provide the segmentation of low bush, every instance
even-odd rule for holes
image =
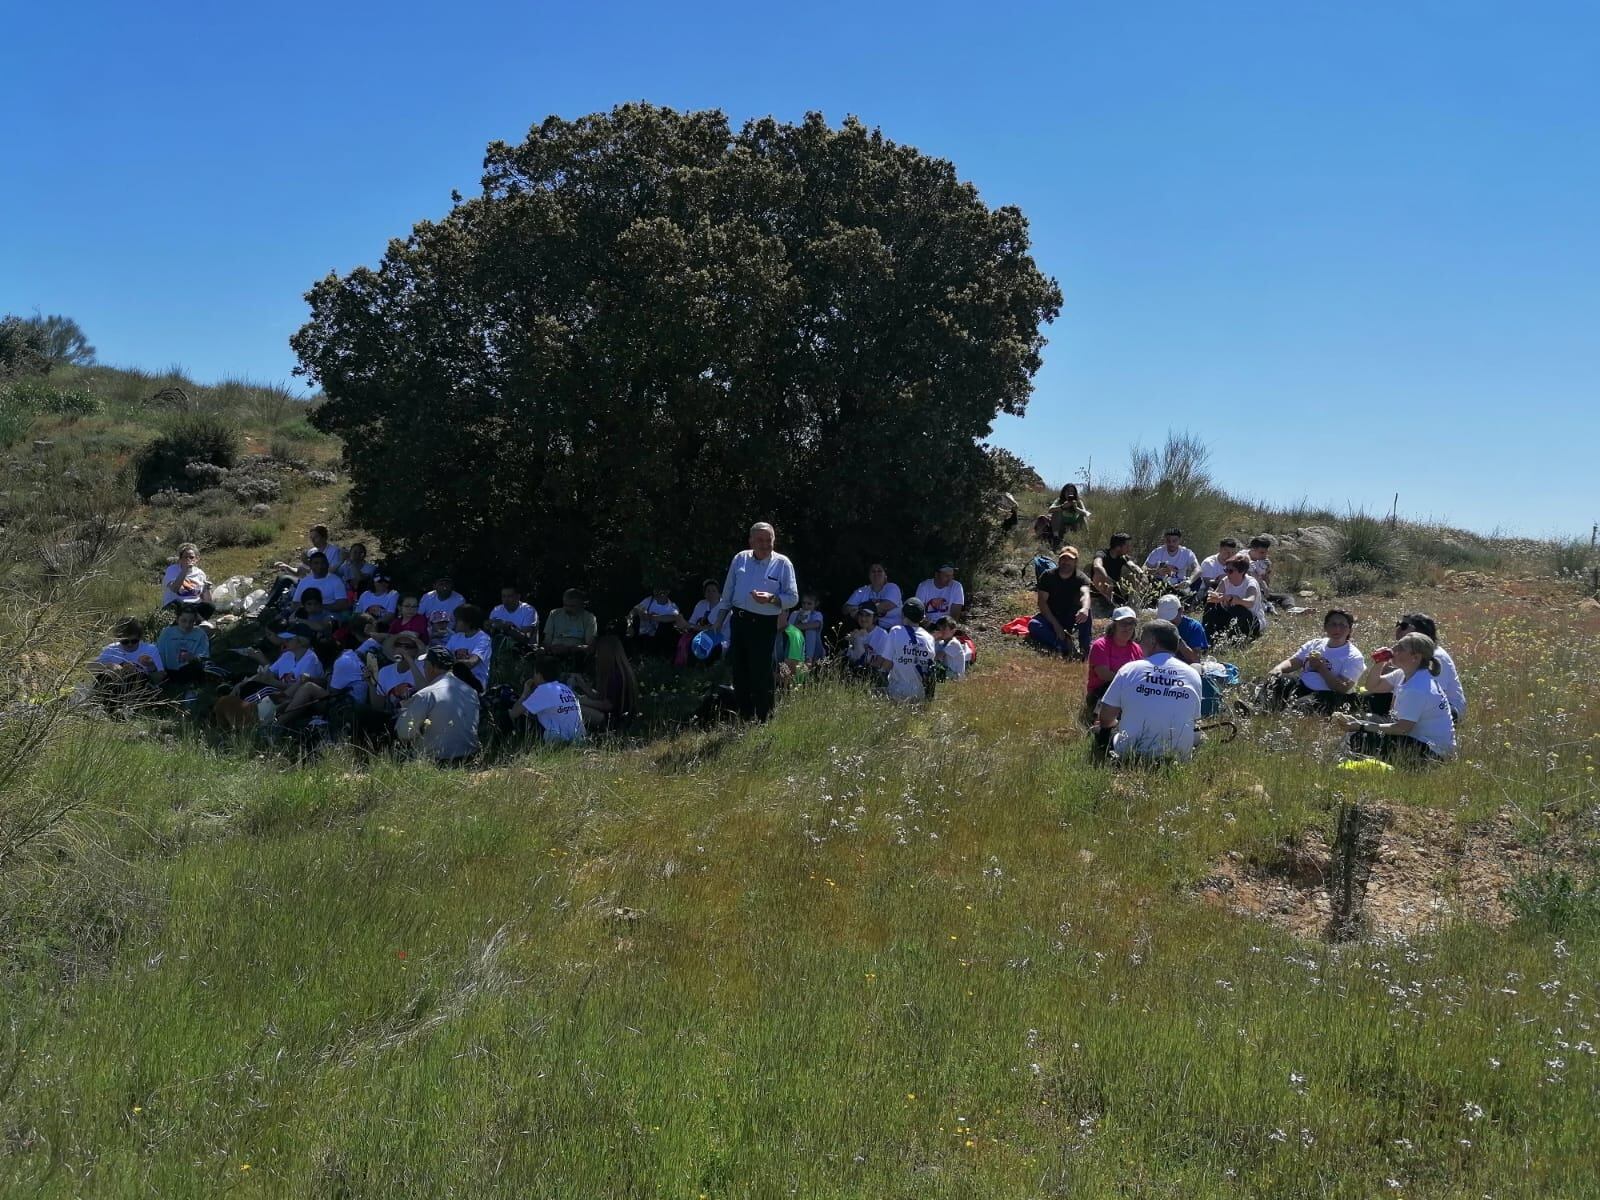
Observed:
[[[1519,920],[1548,929],[1551,933],[1562,934],[1577,929],[1600,929],[1600,880],[1577,881],[1565,870],[1547,868],[1530,874],[1520,875],[1512,886],[1502,893],[1502,899]]]
[[[1327,565],[1331,574],[1340,567],[1366,569],[1379,579],[1391,579],[1400,577],[1409,560],[1406,549],[1395,529],[1382,520],[1363,513],[1355,513],[1340,523],[1337,537],[1329,550],[1330,560]]]
[[[98,415],[103,409],[101,401],[93,391],[85,387],[68,387],[56,386],[38,378],[11,383],[4,391],[5,403],[29,407],[34,412],[73,418]]]
[[[1387,575],[1366,563],[1335,563],[1327,569],[1326,576],[1328,585],[1334,595],[1343,596],[1359,595],[1381,590],[1387,581]]]
[[[193,542],[206,550],[226,549],[236,547],[257,547],[269,544],[278,532],[275,524],[267,520],[252,520],[239,513],[208,513],[197,507],[188,512],[173,525],[172,540],[178,542]]]
[[[134,463],[135,487],[141,497],[147,498],[160,490],[192,492],[213,481],[197,479],[186,470],[191,463],[209,464],[216,467],[231,468],[237,463],[241,449],[239,436],[230,425],[210,417],[190,416],[179,420],[165,433],[153,440],[137,455]]]
[[[1588,579],[1591,568],[1595,565],[1596,558],[1595,553],[1589,542],[1578,538],[1567,538],[1551,542],[1549,552],[1549,570],[1559,579],[1582,582]]]
[[[34,410],[29,406],[13,402],[5,394],[0,394],[0,449],[8,448],[26,438],[31,429],[35,416]]]

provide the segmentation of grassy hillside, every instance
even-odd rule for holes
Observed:
[[[912,712],[836,684],[802,690],[762,729],[664,735],[575,752],[532,751],[480,772],[448,772],[339,752],[304,766],[143,723],[56,726],[34,768],[0,784],[0,1196],[598,1196],[1551,1197],[1592,1193],[1600,941],[1598,753],[1600,614],[1546,569],[1482,576],[1398,572],[1354,603],[1368,647],[1403,607],[1435,612],[1472,697],[1461,761],[1423,777],[1338,771],[1327,726],[1290,716],[1259,718],[1182,769],[1116,775],[1091,768],[1074,722],[1083,669],[990,640],[972,678]],[[103,414],[33,424],[53,470],[92,437],[124,459],[169,418],[110,404]],[[1332,942],[1322,915],[1336,898],[1340,816],[1354,806],[1384,830],[1362,845],[1361,939]],[[138,507],[130,556],[104,567],[94,594],[141,586],[181,513]],[[276,552],[340,492],[298,472],[279,542],[224,551],[243,564]],[[1257,674],[1315,631],[1315,612],[1282,621],[1237,661]],[[0,726],[0,764],[18,762],[29,710],[13,702]],[[59,806],[62,818],[22,840],[17,796]],[[268,453],[286,423],[239,417],[252,446]],[[995,613],[1030,603],[1014,576],[988,588]],[[1090,503],[1109,526],[1119,499],[1102,491]],[[39,696],[36,676],[22,674],[7,696]]]

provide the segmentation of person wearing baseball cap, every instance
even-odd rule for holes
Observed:
[[[461,765],[475,758],[479,750],[480,699],[477,690],[454,673],[455,658],[453,653],[442,645],[435,645],[422,658],[423,686],[407,700],[396,722],[395,735],[402,742],[415,744],[423,754],[441,765]]]
[[[360,593],[355,606],[356,612],[366,614],[378,620],[388,620],[396,617],[400,597],[393,588],[391,578],[381,570],[372,574],[366,587]]]
[[[1159,598],[1156,608],[1157,619],[1173,624],[1178,631],[1180,643],[1176,651],[1181,660],[1192,665],[1202,660],[1210,647],[1210,640],[1201,622],[1183,614],[1180,597],[1170,593]]]
[[[1143,657],[1143,652],[1136,638],[1138,615],[1132,607],[1120,606],[1112,611],[1106,633],[1093,642],[1089,650],[1084,711],[1086,721],[1094,721],[1096,708],[1102,696],[1119,670],[1124,666]]]

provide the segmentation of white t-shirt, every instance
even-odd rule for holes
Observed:
[[[940,589],[931,578],[919,584],[915,597],[923,603],[927,620],[932,621],[942,616],[953,615],[953,608],[965,605],[965,596],[962,582],[955,580]]]
[[[877,625],[872,631],[863,637],[852,640],[848,656],[852,662],[861,663],[873,657],[889,658],[889,630]]]
[[[1198,559],[1194,552],[1186,546],[1180,546],[1176,552],[1169,552],[1163,544],[1152,550],[1145,561],[1145,567],[1160,578],[1179,581],[1188,579],[1199,567]]]
[[[1264,557],[1258,559],[1251,558],[1248,570],[1250,575],[1262,581],[1264,587],[1267,579],[1271,572],[1272,566],[1270,558]]]
[[[1365,669],[1365,660],[1363,654],[1353,642],[1346,642],[1343,646],[1329,647],[1327,637],[1309,640],[1290,659],[1294,664],[1303,668],[1313,652],[1320,651],[1338,677],[1353,682],[1359,678]],[[1314,691],[1331,691],[1319,672],[1304,668],[1299,675],[1300,682],[1308,689]]]
[[[1448,700],[1434,677],[1427,670],[1419,670],[1401,684],[1395,692],[1391,712],[1393,718],[1415,722],[1409,736],[1424,743],[1439,757],[1449,757],[1455,752],[1455,729]]]
[[[725,649],[731,644],[731,621],[724,620],[720,629],[715,629],[714,624],[717,613],[722,610],[719,602],[715,605],[708,601],[701,599],[695,606],[691,613],[689,625],[694,626],[702,622],[712,627],[713,636],[718,638]]]
[[[1226,574],[1225,559],[1219,554],[1213,554],[1200,562],[1200,576],[1207,584],[1212,584],[1223,578]]]
[[[1458,716],[1465,716],[1467,703],[1463,687],[1456,666],[1447,651],[1442,648],[1436,648],[1435,657],[1441,669],[1436,681],[1444,694],[1452,710]]]
[[[418,612],[427,622],[430,632],[430,640],[438,642],[446,640],[450,633],[455,610],[465,602],[465,597],[461,593],[453,591],[447,599],[440,599],[435,591],[429,591],[420,598]]]
[[[284,685],[289,685],[308,679],[320,679],[324,677],[324,671],[320,659],[309,649],[297,658],[291,650],[285,650],[273,664],[271,670],[273,675]]]
[[[147,642],[142,642],[134,649],[124,649],[117,641],[107,645],[96,659],[102,665],[115,665],[130,664],[136,666],[147,675],[153,675],[163,670],[161,656],[156,646]]]
[[[1251,575],[1245,575],[1238,584],[1224,582],[1219,589],[1224,596],[1241,597],[1250,599],[1250,607],[1256,618],[1259,631],[1265,631],[1268,623],[1264,595],[1259,581]]]
[[[652,595],[644,599],[636,608],[639,613],[638,632],[641,637],[647,637],[655,635],[661,625],[670,621],[680,615],[680,611],[675,603],[670,600],[658,601]]]
[[[164,575],[162,607],[174,603],[196,603],[201,601],[204,589],[209,581],[205,572],[196,564],[185,569],[182,564],[176,563],[168,567]],[[180,587],[180,583],[187,584],[187,588]]]
[[[419,667],[416,671],[406,669],[397,662],[383,666],[378,673],[378,686],[383,695],[396,705],[400,705],[422,686],[422,675]]]
[[[950,678],[960,678],[965,674],[970,661],[969,652],[965,644],[953,636],[939,645],[939,657]]]
[[[459,658],[463,652],[477,656],[480,660],[477,665],[471,668],[471,673],[483,687],[487,687],[489,672],[493,651],[492,637],[486,632],[480,629],[477,633],[467,634],[458,632],[451,634],[445,644],[447,649],[454,655]]]
[[[327,546],[320,551],[315,547],[308,547],[303,550],[301,556],[302,560],[308,564],[312,555],[320,552],[326,556],[330,573],[336,572],[343,560],[343,555],[340,547],[330,542]]]
[[[1103,705],[1119,708],[1121,715],[1112,742],[1113,751],[1121,756],[1132,755],[1190,757],[1195,746],[1195,723],[1200,719],[1202,686],[1198,670],[1169,653],[1159,652],[1147,658],[1130,662],[1118,670],[1101,699]]]
[[[364,672],[364,665],[358,653],[352,650],[345,650],[336,659],[331,670],[329,680],[329,690],[335,692],[346,691],[357,704],[366,704],[368,697],[368,686]]]
[[[341,599],[347,594],[342,580],[330,573],[320,579],[310,575],[304,577],[297,582],[291,597],[293,603],[300,603],[306,591],[316,588],[325,604]]]
[[[388,592],[381,594],[368,590],[362,592],[356,604],[356,612],[367,613],[376,608],[390,616],[395,615],[398,609],[399,593],[391,587]]]
[[[892,699],[903,701],[923,700],[926,695],[924,673],[934,667],[936,651],[933,637],[925,628],[902,625],[887,633],[887,651],[882,655],[890,661],[887,690]]]
[[[851,593],[846,603],[850,606],[859,607],[865,604],[882,600],[892,602],[893,608],[885,615],[879,615],[878,627],[886,630],[900,625],[903,620],[900,606],[903,598],[900,587],[892,582],[887,582],[882,589],[875,589],[868,585],[861,586]]]
[[[522,702],[522,708],[538,719],[547,741],[576,742],[584,739],[585,732],[580,704],[572,690],[564,682],[548,681],[535,688]]]
[[[537,610],[534,606],[524,601],[520,603],[515,610],[509,610],[503,605],[496,605],[492,610],[489,617],[490,622],[500,621],[509,624],[518,629],[530,629],[537,626],[539,618]]]

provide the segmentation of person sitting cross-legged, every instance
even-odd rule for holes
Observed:
[[[1162,544],[1151,550],[1144,563],[1144,570],[1149,577],[1174,592],[1190,589],[1199,572],[1200,564],[1194,552],[1183,544],[1183,534],[1181,529],[1174,527],[1165,530]]]
[[[1409,633],[1397,640],[1391,649],[1393,666],[1403,677],[1394,693],[1389,720],[1338,713],[1333,720],[1351,733],[1346,746],[1352,753],[1379,758],[1395,765],[1413,767],[1429,765],[1452,757],[1456,749],[1456,731],[1449,703],[1437,680],[1440,670],[1434,641],[1421,633]]]
[[[1156,615],[1158,619],[1172,623],[1179,633],[1180,643],[1176,654],[1185,662],[1194,665],[1203,660],[1211,647],[1209,638],[1201,622],[1183,613],[1181,600],[1176,594],[1167,594],[1159,598],[1156,605]]]
[[[525,686],[514,715],[519,719],[533,721],[545,742],[574,743],[585,741],[586,736],[585,722],[581,704],[576,694],[560,677],[560,662],[552,656],[541,654],[535,658],[531,676]]]
[[[1096,605],[1107,609],[1132,605],[1144,591],[1146,580],[1144,571],[1131,557],[1131,536],[1118,531],[1111,536],[1105,549],[1094,555],[1090,575]]]
[[[1086,692],[1083,711],[1085,722],[1092,722],[1099,700],[1119,670],[1129,663],[1144,656],[1136,636],[1138,624],[1137,613],[1131,607],[1123,606],[1112,611],[1106,633],[1092,642],[1086,674]]]
[[[1092,582],[1078,569],[1079,557],[1076,547],[1063,546],[1058,553],[1056,567],[1039,575],[1036,587],[1039,614],[1029,621],[1027,640],[1070,657],[1076,651],[1079,657],[1087,657],[1093,637],[1091,609]]]
[[[650,593],[630,610],[629,617],[633,622],[636,632],[634,643],[636,651],[641,654],[656,654],[666,658],[674,655],[681,631],[687,628],[687,624],[665,585],[657,584]]]
[[[1206,631],[1213,642],[1228,636],[1249,640],[1258,637],[1265,628],[1265,599],[1259,582],[1249,574],[1249,560],[1241,555],[1227,563],[1223,583],[1208,593],[1203,623]]]
[[[375,620],[392,620],[398,616],[400,597],[393,587],[391,578],[383,571],[375,571],[369,577],[355,604],[355,611],[368,616]]]
[[[395,733],[400,742],[416,745],[422,754],[441,765],[459,765],[474,759],[479,751],[480,697],[476,689],[455,674],[455,657],[442,645],[429,647],[422,660],[423,686],[407,700],[396,722]]]
[[[480,692],[487,687],[493,653],[493,643],[489,634],[482,629],[483,615],[477,605],[463,604],[454,610],[454,631],[444,643],[458,664],[465,668],[477,683]]]
[[[1196,745],[1196,726],[1201,714],[1202,681],[1198,671],[1177,656],[1181,640],[1173,623],[1158,619],[1146,623],[1138,636],[1143,658],[1120,667],[1099,702],[1094,743],[1096,758],[1109,756],[1122,763],[1134,760],[1189,759]]]
[[[569,588],[564,592],[562,606],[548,615],[543,630],[543,644],[545,651],[555,655],[568,665],[584,661],[591,653],[597,640],[598,626],[596,615],[586,609],[587,597],[579,588]]]
[[[193,607],[178,607],[174,622],[161,630],[157,637],[156,642],[168,683],[193,685],[205,682],[205,669],[210,657],[210,644],[208,632],[200,626],[200,615]]]
[[[869,679],[879,678],[877,662],[887,659],[887,631],[879,625],[877,613],[872,605],[860,605],[855,611],[855,628],[850,630],[842,650],[846,669],[853,676]]]
[[[163,578],[162,607],[177,610],[189,608],[197,612],[201,619],[210,618],[215,612],[215,607],[211,602],[211,585],[205,572],[199,565],[199,547],[193,543],[184,543],[178,547],[177,561],[168,567]]]
[[[1440,668],[1437,681],[1449,704],[1453,720],[1459,725],[1466,715],[1467,700],[1455,662],[1441,643],[1435,619],[1426,613],[1406,613],[1397,618],[1395,634],[1398,639],[1408,633],[1421,633],[1435,643],[1434,658]],[[1370,713],[1381,716],[1389,713],[1395,691],[1402,685],[1405,676],[1395,666],[1387,653],[1376,653],[1362,681],[1366,691],[1366,708]]]
[[[869,566],[869,583],[855,589],[842,607],[845,616],[853,625],[856,612],[861,606],[871,606],[876,613],[878,626],[887,630],[901,623],[900,607],[903,599],[901,588],[890,580],[884,564],[875,562]]]
[[[921,600],[913,598],[904,603],[902,608],[904,623],[888,632],[883,653],[875,659],[875,667],[887,673],[887,694],[891,699],[902,702],[919,702],[932,698],[935,678],[937,653],[933,636],[923,626],[925,615]]]
[[[519,588],[514,585],[507,585],[501,588],[501,601],[490,612],[486,627],[497,643],[497,650],[502,648],[522,653],[530,652],[536,644],[540,620],[538,610],[524,599]]]
[[[1345,610],[1333,609],[1326,614],[1323,625],[1325,636],[1309,641],[1293,654],[1276,665],[1268,677],[1274,699],[1293,706],[1302,700],[1312,703],[1325,714],[1347,707],[1356,699],[1356,688],[1364,670],[1365,660],[1361,651],[1351,640],[1355,618]]]
[[[158,647],[144,641],[144,626],[137,618],[127,617],[116,626],[116,639],[102,650],[91,669],[95,677],[95,697],[108,704],[118,705],[156,699],[159,695],[158,686],[166,677]]]

